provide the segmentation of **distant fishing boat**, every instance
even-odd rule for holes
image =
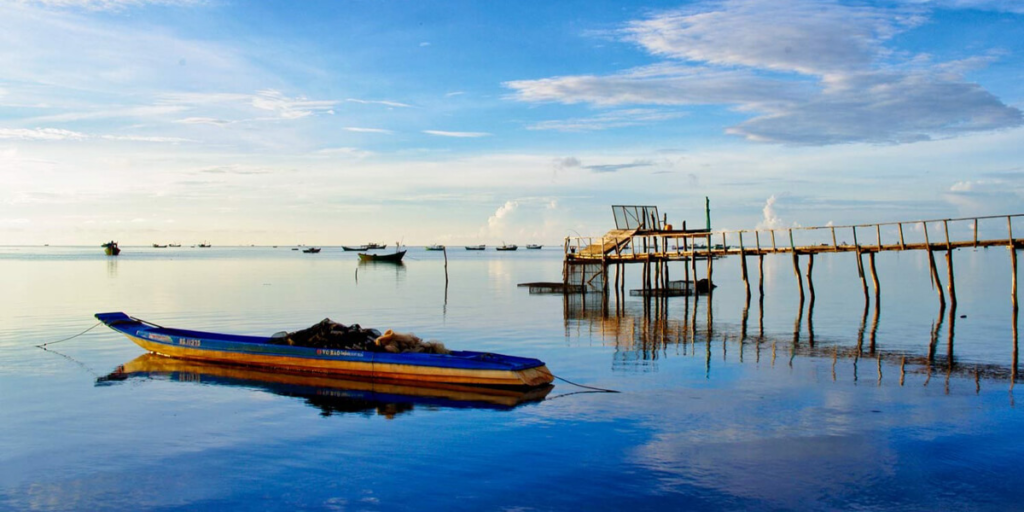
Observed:
[[[474,251],[481,251],[485,250],[486,245],[478,245],[476,246],[465,246],[466,251],[467,250]]]
[[[434,245],[430,245],[425,247],[425,250],[430,251],[442,251],[446,248],[445,247],[444,245],[436,244]]]
[[[369,246],[365,245],[360,245],[362,246],[342,246],[343,251],[364,251],[369,249]]]
[[[360,261],[367,262],[383,262],[400,263],[407,251],[405,250],[404,250],[389,254],[376,254],[360,253],[358,254]]]
[[[120,254],[121,250],[118,246],[117,242],[111,241],[100,246],[104,248],[105,255],[110,256],[116,256]]]
[[[205,242],[203,243],[198,244],[198,247],[203,248],[208,248],[212,246],[208,243]]]
[[[495,248],[495,250],[500,251],[514,251],[518,249],[518,246],[514,244],[510,245],[503,245]]]
[[[313,254],[318,253],[322,250],[320,248],[312,247],[305,249],[301,252],[305,253],[309,253]]]
[[[152,243],[153,248],[166,248],[169,246],[167,245],[162,245],[154,243],[153,245]]]
[[[176,248],[180,248],[181,246],[181,244],[169,244],[169,247]]]
[[[534,244],[528,244],[526,247],[526,249],[533,250],[537,250],[542,249],[543,246],[542,245]]]
[[[388,244],[369,243],[365,245],[365,246],[367,250],[386,249],[387,245]]]
[[[123,334],[144,349],[161,355],[185,359],[275,368],[294,371],[305,371],[401,381],[520,387],[532,387],[550,384],[554,378],[544,362],[536,359],[479,352],[443,350],[446,353],[396,352],[385,350],[398,335],[389,331],[366,344],[364,349],[330,348],[288,344],[294,333],[266,337],[225,334],[160,327],[155,324],[131,317],[122,312],[96,313],[96,318],[112,329]],[[367,330],[371,337],[380,331]]]

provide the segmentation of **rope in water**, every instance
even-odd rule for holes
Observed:
[[[620,393],[620,391],[588,386],[579,384],[568,380],[553,374],[553,377],[566,383],[582,388],[589,389],[595,391],[609,393]]]
[[[37,348],[45,348],[46,346],[59,343],[73,339],[85,334],[96,327],[102,324],[102,322],[98,322],[98,323],[89,328],[82,332],[73,336],[63,339],[55,341],[45,343],[40,345],[36,345]]]

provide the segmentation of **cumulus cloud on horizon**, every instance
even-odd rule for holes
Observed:
[[[888,46],[893,37],[929,22],[925,4],[884,7],[845,4],[835,0],[728,0],[702,3],[627,23],[617,34],[621,41],[632,43],[664,62],[607,75],[577,75],[505,82],[515,99],[526,102],[582,103],[602,107],[646,106],[723,105],[752,116],[726,131],[753,141],[798,145],[823,145],[860,142],[890,144],[952,137],[966,133],[1016,127],[1024,124],[1024,114],[962,75],[972,67],[984,66],[993,55],[980,56],[955,63],[931,63],[927,57],[896,51]],[[963,3],[998,9],[1003,2],[959,0]],[[547,122],[552,128],[582,126],[571,120]]]

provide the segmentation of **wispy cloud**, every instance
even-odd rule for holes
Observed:
[[[529,130],[551,130],[571,132],[593,131],[641,125],[680,118],[687,114],[683,112],[663,111],[648,109],[628,109],[607,112],[584,118],[577,118],[562,120],[552,120],[539,122],[529,126]]]
[[[623,164],[610,164],[586,165],[581,167],[596,173],[612,173],[627,169],[643,167],[648,167],[654,165],[653,162],[640,160]]]
[[[182,7],[192,6],[204,3],[204,0],[20,0],[20,3],[31,4],[36,4],[52,8],[78,8],[99,11],[120,10],[148,5],[184,6]]]
[[[389,134],[394,133],[390,130],[377,128],[353,127],[344,127],[343,129],[347,131],[362,133],[370,133]]]
[[[457,132],[451,131],[429,130],[423,130],[423,133],[438,136],[460,138],[474,138],[490,136],[490,133],[482,132]]]
[[[927,22],[926,11],[919,6],[881,7],[842,4],[831,0],[726,0],[706,3],[629,22],[617,36],[667,61],[610,75],[581,75],[505,82],[517,100],[528,102],[590,103],[597,106],[722,104],[753,115],[751,119],[730,128],[726,132],[757,141],[804,145],[822,145],[855,142],[884,143],[912,142],[1024,125],[1022,110],[1005,104],[989,91],[964,79],[960,72],[987,64],[995,55],[949,63],[938,63],[893,51],[886,46],[893,37]],[[586,123],[566,122],[538,123],[533,129],[585,129]],[[1004,2],[965,2],[957,5],[1006,6]],[[599,119],[590,119],[594,126],[600,126]]]
[[[374,155],[374,152],[352,147],[336,147],[334,148],[327,148],[316,151],[316,155],[327,156],[345,156],[357,158],[363,158]]]
[[[407,104],[402,103],[393,101],[381,100],[366,100],[351,98],[349,98],[344,101],[348,102],[360,104],[375,105],[373,104],[401,108],[412,108],[412,106]]]
[[[84,133],[62,129],[52,128],[36,128],[34,129],[0,129],[0,140],[53,141],[80,141],[90,139],[99,139],[113,141],[145,142],[162,143],[175,143],[188,142],[188,139],[173,137],[130,135],[91,135]]]
[[[18,129],[12,129],[0,128],[0,139],[29,140],[44,140],[48,141],[69,140],[84,140],[90,137],[85,134],[68,130],[52,128]]]
[[[264,90],[258,92],[252,99],[252,106],[259,109],[272,111],[278,114],[282,119],[296,119],[320,113],[334,114],[333,109],[338,102],[329,100],[310,100],[304,97],[290,98],[275,90]]]
[[[207,117],[189,117],[177,121],[178,123],[187,124],[205,124],[217,126],[226,126],[232,122],[226,120]]]

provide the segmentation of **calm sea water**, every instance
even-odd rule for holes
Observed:
[[[1021,508],[1024,421],[1010,379],[1014,355],[1008,252],[1004,249],[956,251],[958,309],[940,311],[924,254],[879,255],[882,307],[866,309],[852,254],[816,257],[814,310],[800,304],[790,258],[766,258],[763,309],[756,290],[756,259],[749,260],[755,287],[748,310],[736,259],[716,261],[714,296],[647,303],[636,296],[603,304],[600,296],[531,295],[517,283],[560,280],[562,251],[448,252],[448,290],[442,254],[412,247],[403,266],[358,264],[355,255],[330,247],[315,256],[283,248],[126,248],[119,258],[104,257],[98,247],[2,247],[0,256],[0,510],[1008,510]],[[148,358],[126,338],[102,326],[43,350],[34,346],[79,334],[95,324],[94,312],[121,311],[162,325],[243,334],[302,329],[322,319],[415,333],[457,349],[492,351],[543,359],[556,375],[580,384],[621,391],[596,394],[560,381],[545,395],[416,394],[417,389],[369,388],[330,379],[283,379],[273,373],[170,363],[163,358]],[[124,381],[102,379],[121,364],[132,372]],[[628,269],[629,288],[637,287],[639,267]]]

